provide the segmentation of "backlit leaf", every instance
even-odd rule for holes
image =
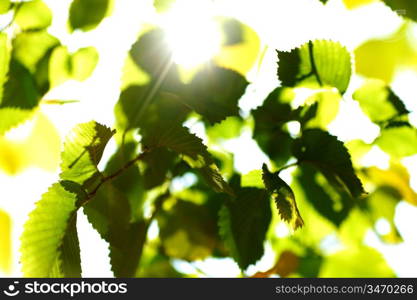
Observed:
[[[235,19],[223,19],[221,23],[224,35],[222,47],[219,52],[215,57],[214,60],[219,66],[236,71],[237,72],[244,76],[252,69],[258,57],[260,49],[260,39],[257,33],[251,28]]]
[[[11,4],[10,0],[2,0],[4,1],[0,1],[0,14],[3,14],[8,12],[10,8]]]
[[[400,158],[403,157],[413,155],[417,153],[417,129],[409,126],[402,126],[396,127],[386,128],[381,131],[380,136],[376,139],[375,143],[384,151],[392,156]]]
[[[393,93],[391,89],[389,89],[383,81],[377,80],[368,80],[362,87],[355,91],[352,98],[358,101],[362,109],[374,123],[380,123],[401,115],[407,114],[408,111],[403,103],[398,96]]]
[[[68,80],[71,75],[71,57],[66,47],[62,46],[57,46],[53,51],[50,58],[49,69],[49,79],[51,87],[52,88],[63,83]]]
[[[12,44],[13,48],[13,57],[26,67],[32,74],[35,74],[37,68],[42,58],[46,56],[53,48],[59,45],[59,41],[53,36],[48,33],[44,30],[34,31],[23,32],[17,35],[14,39]]]
[[[106,145],[114,133],[107,127],[93,121],[81,124],[74,128],[66,138],[62,155],[62,159],[61,168],[62,172],[59,176],[64,180],[70,180],[78,183],[82,185],[86,183],[87,180],[100,176],[97,166],[100,160]]]
[[[337,42],[325,40],[315,40],[307,43],[289,52],[284,52],[278,51],[278,77],[281,81],[283,86],[293,87],[299,85],[326,86],[337,88],[342,95],[346,90],[350,80],[352,70],[350,54],[346,48]]]
[[[373,248],[365,246],[357,248],[353,248],[336,252],[325,259],[319,274],[320,277],[350,277],[348,278],[357,277],[393,277],[394,275],[393,270],[388,266],[383,257],[378,251]]]
[[[374,2],[376,2],[379,0],[343,0],[343,1],[345,5],[348,9],[353,9],[358,8],[364,5],[370,4]]]
[[[10,50],[8,46],[7,35],[3,33],[0,33],[0,104],[2,103],[3,93],[3,87],[7,79],[8,72],[9,68],[10,54]]]
[[[93,72],[99,60],[99,56],[97,50],[93,47],[85,47],[87,48],[82,48],[73,53],[71,59],[71,74],[72,78],[79,81],[83,81],[87,79]]]
[[[22,269],[24,276],[31,277],[49,277],[60,254],[60,248],[72,218],[77,208],[77,202],[82,201],[85,196],[81,191],[81,187],[75,183],[61,182],[51,186],[47,192],[43,195],[41,200],[37,202],[36,207],[31,213],[24,227],[24,231],[21,238],[21,257]]]
[[[289,224],[295,230],[302,227],[305,224],[299,212],[296,201],[294,193],[289,185],[284,181],[280,178],[278,173],[270,173],[266,165],[264,164],[262,168],[263,172],[262,176],[264,184],[267,190],[272,196],[274,200],[281,218]]]
[[[371,39],[360,46],[355,50],[355,56],[356,72],[361,75],[368,77],[382,80],[386,83],[389,83],[393,80],[395,73],[403,68],[413,69],[417,69],[417,52],[413,45],[413,41],[408,37],[412,35],[412,28],[410,24],[406,22],[398,31],[384,38]]]
[[[76,215],[75,215],[70,221],[61,245],[59,249],[59,254],[55,262],[55,264],[51,273],[51,277],[64,278],[81,278],[81,267],[80,250],[77,230],[76,225]]]
[[[7,273],[11,272],[12,266],[12,221],[10,217],[7,213],[0,209],[0,271]]]
[[[22,30],[34,30],[43,29],[47,27],[51,24],[52,20],[52,15],[51,11],[47,5],[41,0],[31,0],[33,1],[23,2],[17,11],[15,18],[16,23],[19,25]]]
[[[211,123],[219,122],[229,116],[237,116],[239,112],[238,103],[239,100],[244,93],[248,83],[244,77],[234,71],[214,66],[209,66],[209,67],[197,73],[189,85],[189,89],[186,98],[180,98],[180,101],[184,101],[189,106],[204,117]]]
[[[381,186],[386,186],[396,190],[401,195],[402,199],[408,202],[413,205],[417,206],[417,193],[411,188],[410,183],[410,175],[405,167],[399,164],[392,164],[390,168],[386,170],[380,169],[376,167],[371,167],[364,170],[366,177],[374,184]]]

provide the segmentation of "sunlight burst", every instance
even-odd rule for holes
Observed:
[[[185,0],[179,1],[163,16],[162,24],[167,34],[167,42],[173,53],[173,61],[177,64],[185,68],[192,68],[207,61],[220,51],[221,35],[219,26],[214,19],[212,7],[209,2],[199,2]]]

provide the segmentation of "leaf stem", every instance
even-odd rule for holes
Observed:
[[[284,166],[277,171],[277,173],[280,173],[282,171],[292,167],[300,165],[299,164],[299,163],[297,160],[296,162],[289,164],[285,166]]]
[[[323,86],[320,76],[318,72],[316,64],[314,58],[313,46],[313,42],[310,40],[308,45],[309,51],[310,61],[312,69],[312,71],[315,75],[316,79],[320,86]]]

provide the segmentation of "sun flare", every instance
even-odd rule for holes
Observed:
[[[167,42],[172,52],[174,64],[175,63],[187,69],[195,67],[207,61],[219,52],[221,43],[221,34],[219,25],[215,20],[213,14],[213,10],[209,2],[193,1],[186,0],[182,1],[177,1],[175,5],[163,16],[162,25],[166,32],[167,36]]]

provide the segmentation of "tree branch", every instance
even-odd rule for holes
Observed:
[[[94,197],[97,192],[103,184],[114,179],[120,175],[136,163],[144,158],[146,154],[148,154],[150,150],[146,148],[142,151],[142,152],[133,159],[129,161],[122,167],[118,170],[112,174],[107,176],[102,177],[99,183],[94,189],[94,190],[89,193],[87,198],[84,204],[88,202],[90,199]]]

